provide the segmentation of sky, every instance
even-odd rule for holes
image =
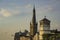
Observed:
[[[33,9],[34,4],[35,5],[36,13],[36,18],[38,25],[39,28],[39,21],[43,19],[45,15],[46,17],[46,18],[50,20],[51,21],[51,25],[50,25],[52,30],[55,29],[56,29],[60,30],[60,0],[0,0],[0,40],[13,40],[14,36],[15,31],[16,32],[23,31],[26,29],[29,30],[30,28],[30,23],[32,19]],[[39,29],[38,28],[38,30],[39,30]],[[12,37],[12,35],[13,35],[13,36]]]

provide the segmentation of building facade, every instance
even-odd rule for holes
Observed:
[[[39,32],[40,36],[39,34],[40,40],[43,40],[43,35],[45,34],[49,34],[50,33],[49,29],[50,31],[50,22],[46,17],[40,21],[40,28]]]
[[[36,22],[36,11],[35,11],[35,5],[33,9],[33,16],[32,16],[32,21],[30,22],[30,32],[27,31],[26,29],[24,32],[17,32],[15,33],[14,40],[55,40],[60,37],[57,37],[57,35],[59,35],[60,31],[56,31],[56,30],[50,30],[50,20],[47,19],[46,17],[44,18],[42,20],[40,20],[40,27],[39,27],[39,31],[37,31],[38,29],[37,28],[38,26],[37,26],[37,22]],[[58,34],[56,35],[56,34]],[[58,39],[59,40],[59,39]]]

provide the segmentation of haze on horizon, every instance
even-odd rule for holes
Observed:
[[[51,21],[51,29],[56,29],[60,30],[60,0],[0,0],[0,40],[13,40],[14,36],[11,36],[15,34],[13,33],[20,31],[20,30],[23,31],[26,29],[29,30],[31,19],[32,21],[32,16],[33,10],[32,12],[33,9],[34,4],[35,6],[36,12],[36,16],[38,24],[39,24],[39,21],[44,18],[45,15],[47,18],[48,19]]]

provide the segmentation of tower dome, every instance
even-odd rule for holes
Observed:
[[[50,25],[50,20],[47,19],[46,16],[41,20],[40,19],[40,24],[45,24]]]

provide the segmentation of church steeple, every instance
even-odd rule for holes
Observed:
[[[34,4],[33,12],[33,16],[32,21],[34,25],[36,22],[36,17],[35,10],[35,6]]]
[[[36,19],[35,9],[35,5],[33,9],[33,13],[32,22],[30,24],[30,34],[32,35],[36,34],[37,30],[37,26]]]

